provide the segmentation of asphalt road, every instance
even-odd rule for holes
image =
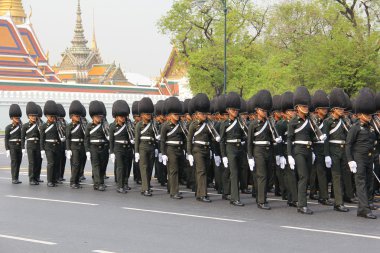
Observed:
[[[55,188],[48,188],[45,183],[38,186],[30,186],[27,179],[26,158],[22,165],[21,185],[11,185],[9,161],[4,154],[0,154],[0,252],[127,252],[141,253],[150,252],[193,252],[303,252],[378,252],[380,245],[380,220],[368,220],[356,217],[356,206],[350,206],[350,213],[340,213],[333,211],[331,207],[322,206],[311,200],[309,205],[316,213],[311,216],[298,214],[295,208],[287,207],[285,202],[270,194],[269,202],[273,210],[268,211],[259,210],[250,195],[241,195],[246,207],[235,207],[224,201],[214,191],[210,191],[213,202],[208,204],[196,201],[193,193],[182,187],[184,199],[180,200],[170,199],[164,188],[157,186],[157,182],[153,179],[154,196],[150,198],[141,196],[139,186],[130,183],[133,189],[125,195],[116,193],[112,177],[106,181],[108,186],[105,192],[93,191],[91,183],[90,169],[87,165],[87,180],[83,189],[78,190],[70,189],[67,183]],[[113,170],[110,165],[107,174],[111,175]],[[380,211],[374,211],[380,217]]]

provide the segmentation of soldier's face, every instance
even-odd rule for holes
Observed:
[[[126,121],[126,117],[122,116],[117,116],[116,119],[118,123],[124,124]]]
[[[229,108],[227,111],[230,117],[236,118],[238,116],[238,112],[239,112],[237,109],[233,108]]]
[[[333,112],[339,117],[345,116],[344,115],[344,110],[341,108],[334,108]]]
[[[365,122],[363,123],[368,123],[370,122],[372,118],[371,115],[367,114],[359,114],[358,116],[360,121]]]
[[[196,116],[198,117],[196,118],[202,122],[204,122],[207,118],[207,114],[201,112],[197,112]]]
[[[12,120],[13,124],[19,124],[20,122],[20,118],[18,117],[12,117]]]
[[[50,123],[54,123],[56,121],[56,117],[55,116],[47,115],[47,121]]]
[[[80,116],[78,115],[72,115],[71,118],[72,122],[75,123],[79,122],[80,120]]]
[[[35,123],[37,120],[37,116],[33,115],[31,115],[30,114],[29,119],[31,123]]]
[[[308,106],[302,105],[298,105],[297,107],[297,111],[300,113],[305,114],[305,115],[309,113],[309,109]]]
[[[259,117],[263,119],[267,118],[267,111],[262,109],[257,109],[257,113]]]
[[[290,119],[294,117],[296,113],[295,111],[291,110],[287,110],[286,113],[288,119]]]
[[[174,121],[179,121],[180,116],[179,115],[179,114],[172,113],[170,116],[170,119]]]
[[[96,125],[97,124],[101,123],[102,117],[100,115],[97,115],[93,116],[93,121]]]
[[[152,119],[152,115],[150,114],[145,114],[145,113],[141,115],[142,119],[145,121],[150,121]]]
[[[319,115],[326,116],[328,112],[327,108],[317,108],[316,111]]]

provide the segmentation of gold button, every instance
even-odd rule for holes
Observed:
[[[368,156],[372,156],[372,153],[369,153]]]
[[[311,146],[307,145],[307,148],[310,149],[310,147]]]
[[[240,147],[240,144],[238,142],[237,147]]]
[[[343,146],[345,145],[341,145],[341,148],[345,147]]]

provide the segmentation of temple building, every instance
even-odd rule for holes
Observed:
[[[0,0],[0,79],[3,80],[28,81],[45,82],[60,82],[60,80],[55,74],[51,66],[49,65],[47,56],[43,50],[30,21],[30,16],[27,17],[22,4],[21,0]]]

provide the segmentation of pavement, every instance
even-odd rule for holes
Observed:
[[[92,187],[90,165],[86,166],[86,179],[83,189],[74,190],[66,183],[55,188],[48,188],[45,182],[38,186],[28,185],[26,156],[22,164],[20,180],[24,183],[17,185],[11,184],[9,159],[0,151],[0,252],[24,253],[43,252],[94,252],[105,253],[113,252],[140,253],[163,252],[167,253],[208,252],[228,253],[233,252],[340,252],[378,252],[380,244],[380,220],[368,220],[356,217],[356,206],[348,205],[350,212],[340,213],[333,211],[331,207],[322,206],[314,201],[309,201],[309,206],[315,213],[310,216],[298,214],[295,208],[287,207],[286,202],[269,193],[269,200],[272,210],[266,211],[258,209],[253,198],[249,195],[240,195],[245,207],[233,207],[213,190],[209,189],[212,203],[202,203],[195,200],[194,193],[181,186],[184,198],[180,200],[170,199],[165,188],[158,186],[157,181],[153,180],[153,197],[143,197],[140,193],[140,186],[130,182],[132,190],[125,194],[116,193],[116,188],[114,184],[112,163],[106,172],[110,177],[106,182],[108,186],[105,192],[94,191]],[[373,211],[380,217],[380,211]],[[42,180],[47,173],[44,169]],[[71,175],[65,174],[66,180]]]

